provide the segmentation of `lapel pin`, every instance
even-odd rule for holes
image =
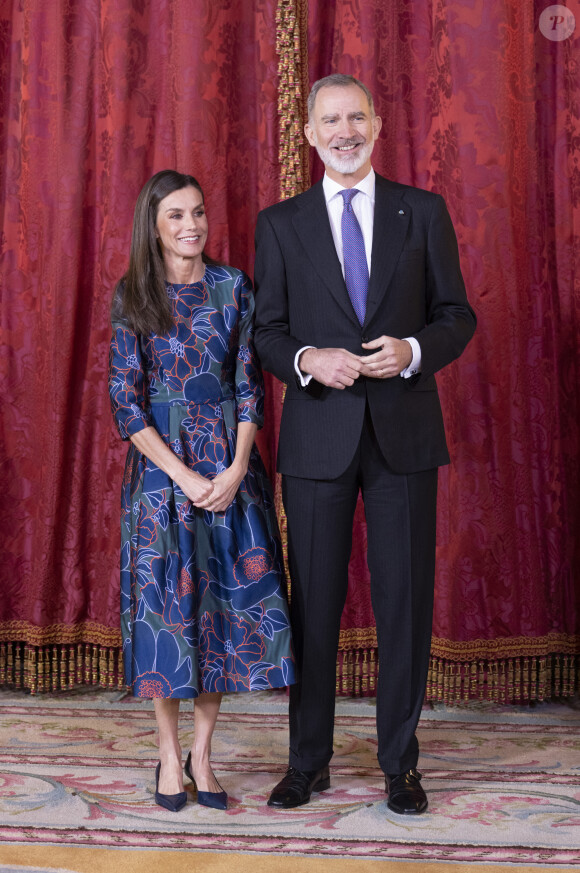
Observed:
[[[404,215],[405,213],[403,209],[400,209],[398,214],[400,215]]]

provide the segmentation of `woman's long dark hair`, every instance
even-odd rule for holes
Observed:
[[[144,335],[167,333],[174,325],[170,301],[166,293],[164,264],[156,235],[156,222],[159,203],[172,192],[191,186],[197,189],[203,198],[203,191],[198,181],[192,176],[172,170],[164,170],[157,173],[145,184],[138,197],[135,207],[128,269],[117,285],[113,301],[113,317],[123,317],[135,333]],[[202,254],[204,262],[214,263],[212,259]]]

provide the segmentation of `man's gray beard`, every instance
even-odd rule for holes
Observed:
[[[338,157],[337,152],[333,149],[326,149],[321,146],[316,145],[317,152],[323,163],[328,166],[336,172],[347,175],[354,173],[363,166],[370,157],[373,151],[374,141],[366,142],[356,154],[348,157]]]

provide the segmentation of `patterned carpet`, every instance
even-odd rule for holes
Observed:
[[[430,802],[429,813],[411,821],[387,810],[383,782],[377,766],[373,701],[338,700],[331,788],[301,809],[279,812],[265,805],[269,791],[285,767],[287,743],[287,697],[278,691],[226,697],[213,744],[217,774],[230,796],[230,808],[224,814],[189,803],[180,814],[171,814],[153,804],[153,771],[157,759],[155,725],[151,704],[116,693],[82,690],[61,695],[32,697],[7,691],[0,692],[0,870],[10,869],[2,863],[2,845],[52,846],[245,852],[261,854],[431,862],[544,865],[549,868],[580,866],[580,708],[577,704],[546,703],[532,708],[474,704],[456,708],[426,707],[420,723],[421,767]],[[191,706],[182,717],[184,749],[191,736]]]

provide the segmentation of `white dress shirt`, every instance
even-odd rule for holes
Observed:
[[[355,186],[360,193],[352,199],[352,207],[362,231],[369,274],[370,278],[375,199],[375,174],[372,167],[369,174]],[[322,184],[334,243],[344,277],[344,263],[342,237],[342,216],[344,205],[344,201],[340,192],[346,188],[333,180],[325,173]],[[418,341],[413,337],[406,337],[411,346],[413,354],[412,362],[400,374],[403,378],[408,378],[421,371],[421,351]],[[313,376],[302,373],[298,366],[299,357],[304,351],[313,346],[304,346],[297,353],[295,357],[295,370],[303,387],[307,385]]]

